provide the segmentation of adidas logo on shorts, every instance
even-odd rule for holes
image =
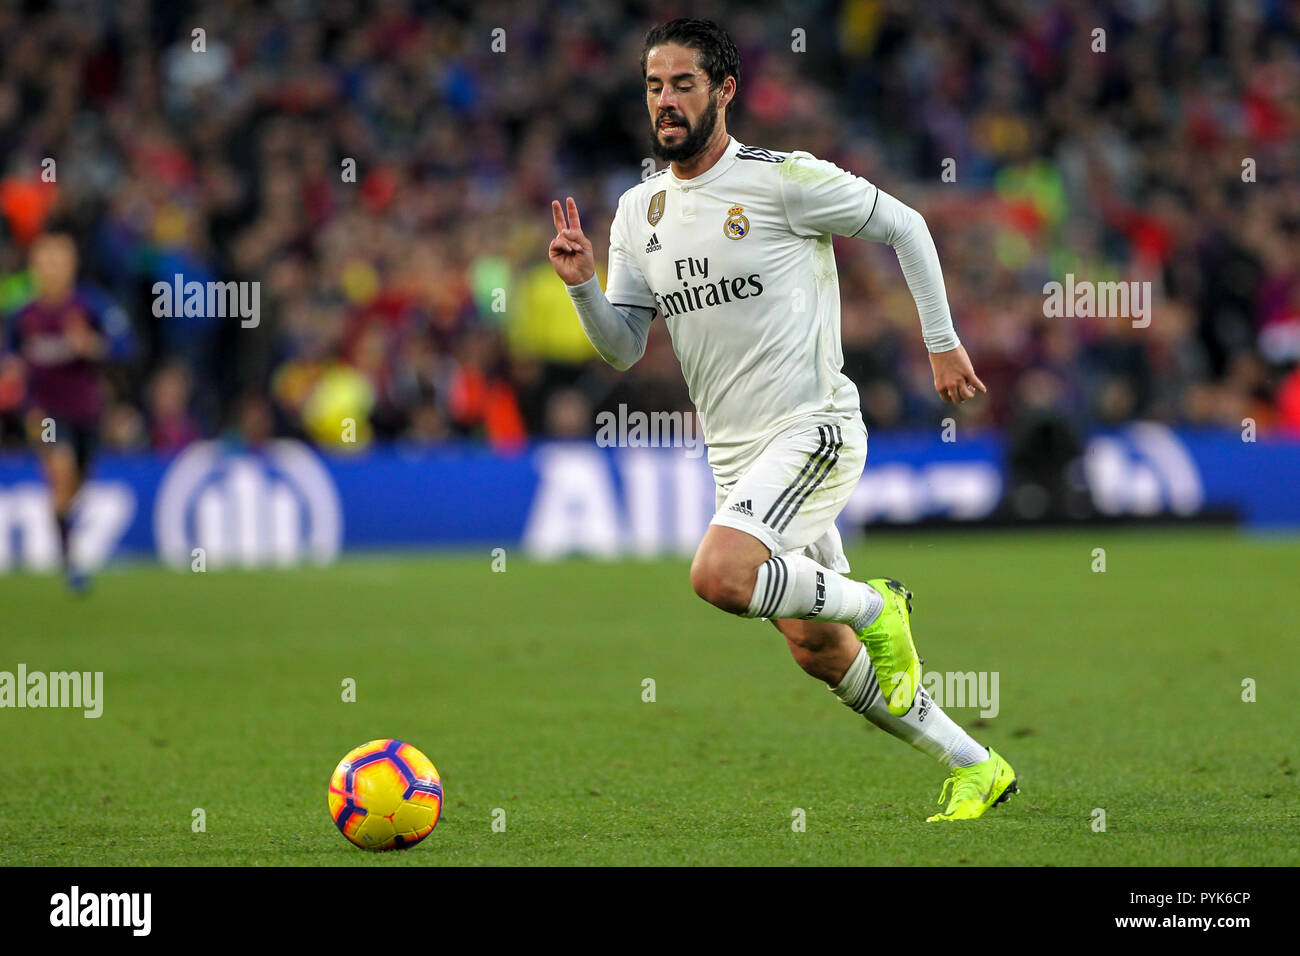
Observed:
[[[752,517],[754,516],[751,498],[735,503],[727,510],[735,511],[746,516]]]

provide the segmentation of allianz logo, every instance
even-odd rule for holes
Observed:
[[[1198,467],[1180,438],[1165,425],[1151,422],[1137,422],[1116,433],[1095,436],[1088,441],[1084,454],[1083,473],[1094,503],[1101,512],[1112,515],[1151,515],[1166,511],[1181,515],[1196,514],[1204,505],[1204,488]]]
[[[716,488],[706,461],[686,457],[666,448],[626,447],[611,455],[608,450],[572,442],[542,447],[535,456],[539,483],[528,513],[522,543],[528,554],[543,560],[578,554],[603,558],[693,554],[714,513]],[[984,461],[953,461],[918,465],[896,462],[868,467],[841,515],[840,533],[853,537],[867,521],[915,521],[932,514],[971,520],[991,514],[999,502],[1003,483],[996,464]]]
[[[332,561],[340,551],[342,536],[342,511],[336,488],[319,459],[301,443],[277,439],[260,454],[231,454],[218,442],[192,443],[170,467],[159,488],[154,511],[154,528],[160,560],[176,567],[190,567],[195,548],[203,548],[207,568],[230,566],[251,567]]]
[[[342,546],[343,514],[336,486],[318,457],[305,444],[277,439],[259,453],[235,452],[218,442],[197,442],[187,447],[164,472],[152,505],[153,539],[159,560],[178,568],[190,569],[196,549],[203,549],[205,569],[324,563],[335,560]],[[38,572],[58,567],[57,538],[45,485],[34,479],[0,488],[0,573],[17,567]],[[124,481],[91,481],[82,491],[72,538],[74,557],[86,567],[98,567],[113,554],[137,515],[136,492]]]
[[[528,554],[545,560],[577,554],[605,558],[625,556],[692,555],[715,510],[715,486],[705,461],[686,458],[665,448],[627,447],[612,455],[605,449],[574,443],[563,443],[540,448],[535,458],[539,486],[529,508],[522,543]],[[996,450],[963,460],[890,461],[869,463],[839,518],[840,532],[850,538],[870,523],[904,524],[936,517],[972,522],[993,515],[1003,497],[1004,481]],[[1195,513],[1203,507],[1205,495],[1199,469],[1179,437],[1163,424],[1140,422],[1114,433],[1090,439],[1081,467],[1097,508],[1107,514]]]

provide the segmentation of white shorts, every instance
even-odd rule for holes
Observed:
[[[850,568],[835,521],[860,479],[867,455],[867,431],[859,418],[823,422],[802,422],[778,434],[735,480],[726,485],[717,481],[717,510],[710,523],[738,529],[759,539],[775,556],[802,553],[830,570],[845,574]]]

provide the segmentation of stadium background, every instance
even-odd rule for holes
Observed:
[[[1293,619],[1300,522],[1299,246],[1300,21],[1294,4],[1142,2],[725,4],[320,2],[200,3],[123,1],[0,4],[0,306],[6,321],[31,293],[25,251],[45,227],[70,227],[83,250],[83,278],[124,317],[99,455],[73,531],[83,557],[110,565],[81,600],[51,573],[0,574],[0,670],[103,672],[103,716],[28,707],[1,711],[0,831],[5,865],[838,864],[1295,865],[1294,707],[1300,671]],[[975,826],[941,832],[924,825],[943,771],[848,716],[817,682],[803,678],[769,627],[718,613],[690,592],[686,563],[712,508],[708,466],[677,448],[597,448],[590,438],[600,410],[678,411],[690,407],[661,322],[643,362],[621,375],[595,360],[546,257],[550,199],[575,194],[601,260],[614,199],[642,174],[649,147],[636,66],[645,28],[677,13],[712,16],[729,27],[743,54],[737,138],[770,149],[806,149],[866,176],[924,213],[938,245],[957,328],[991,394],[956,410],[935,400],[912,301],[888,247],[837,239],[846,358],[872,432],[867,472],[844,517],[855,572],[896,575],[917,593],[916,634],[929,674],[1001,678],[996,707],[945,697],[941,706],[1015,763],[1024,794]],[[324,811],[328,771],[354,745],[384,735],[413,741],[439,765],[448,800],[436,835],[410,854],[361,855],[341,839]],[[47,496],[18,424],[21,393],[0,389],[0,571],[48,571],[57,565]],[[1152,281],[1152,323],[1044,317],[1043,284],[1069,275]],[[154,318],[152,284],[185,278],[261,282],[261,321]],[[1072,527],[954,534],[952,522],[1020,524],[1039,517]],[[1135,517],[1172,523],[1241,518],[1241,528],[1117,526]],[[43,160],[57,160],[57,183],[40,181]]]
[[[131,332],[118,343],[101,437],[110,477],[116,454],[165,462],[199,438],[254,451],[274,435],[309,442],[334,462],[398,448],[408,462],[468,440],[509,456],[544,439],[590,439],[599,411],[689,412],[689,400],[662,323],[655,324],[645,359],[621,375],[596,359],[546,258],[551,197],[575,194],[602,261],[614,201],[651,163],[636,66],[644,27],[676,11],[666,4],[335,3],[81,3],[13,5],[0,12],[7,50],[0,73],[0,133],[7,148],[0,192],[0,309],[8,316],[32,296],[24,249],[47,226],[72,230],[83,251],[82,281],[123,309]],[[1295,8],[1281,3],[1060,3],[912,4],[858,0],[798,5],[705,4],[695,11],[726,22],[742,51],[744,73],[733,131],[742,141],[777,149],[803,148],[865,176],[923,212],[937,241],[957,328],[990,394],[957,410],[936,400],[909,293],[887,246],[837,239],[847,371],[859,385],[876,465],[893,459],[892,433],[916,436],[984,436],[1002,513],[1022,517],[1207,510],[1289,522],[1278,481],[1296,453],[1285,436],[1300,436],[1300,190],[1296,185],[1299,70]],[[1275,453],[1244,458],[1223,442],[1189,466],[1202,488],[1263,460],[1263,484],[1179,503],[1170,469],[1129,448],[1102,476],[1079,472],[1089,436],[1138,420],[1208,430],[1237,445],[1247,423]],[[1091,281],[1150,280],[1155,294],[1149,328],[1124,319],[1045,318],[1043,284],[1069,274]],[[259,281],[262,313],[256,329],[217,317],[155,318],[153,286],[180,273],[188,280]],[[436,519],[424,540],[393,527],[356,539],[362,545],[513,542],[527,531],[518,521],[479,535],[440,535]],[[8,485],[34,479],[19,422],[20,388],[0,393]],[[135,524],[101,552],[154,550],[144,516],[157,482],[133,488]],[[966,514],[916,504],[895,518],[991,516],[986,487]],[[1143,468],[1162,489],[1138,503],[1087,485],[1139,485]],[[49,547],[29,548],[4,563],[47,566]],[[455,471],[433,464],[426,480],[459,486]],[[57,182],[40,177],[45,157],[57,160]],[[494,499],[521,492],[506,481]],[[448,513],[485,505],[469,498]]]
[[[8,41],[0,85],[0,134],[6,143],[1,261],[7,313],[25,299],[23,248],[52,216],[74,227],[85,253],[84,276],[126,308],[139,344],[134,360],[119,368],[104,434],[106,448],[168,450],[238,424],[240,400],[268,403],[278,432],[339,446],[336,422],[313,423],[312,409],[323,404],[371,422],[374,441],[483,438],[505,448],[524,437],[589,436],[594,412],[623,400],[646,409],[686,408],[688,401],[661,325],[642,364],[620,376],[595,360],[545,259],[550,197],[576,194],[602,247],[614,199],[639,177],[648,146],[636,66],[642,29],[669,5],[381,3],[364,16],[356,3],[55,3],[43,14],[8,5],[0,25]],[[745,73],[735,131],[743,141],[780,149],[805,148],[866,176],[923,211],[939,244],[955,319],[991,396],[958,411],[962,425],[1011,427],[1027,407],[1045,403],[1076,431],[1137,418],[1240,428],[1243,417],[1300,434],[1300,193],[1297,189],[1297,24],[1286,3],[1137,4],[1015,3],[913,5],[864,1],[784,6],[705,4],[738,38]],[[910,300],[887,247],[838,240],[847,362],[872,428],[933,427],[948,413],[934,398]],[[1069,272],[1095,279],[1150,278],[1157,288],[1153,325],[1044,319],[1042,285]],[[151,285],[178,272],[197,278],[261,280],[264,320],[256,331],[210,319],[154,319]],[[58,159],[58,184],[40,183],[40,161]],[[191,26],[207,30],[207,54],[191,53]],[[1093,25],[1106,29],[1106,54],[1089,53]],[[1255,159],[1258,182],[1242,183],[1243,158]],[[356,160],[357,183],[342,182],[342,159]],[[940,182],[943,159],[955,159],[956,182]],[[806,53],[791,52],[793,30],[806,31]],[[505,29],[506,52],[492,52],[493,29]]]

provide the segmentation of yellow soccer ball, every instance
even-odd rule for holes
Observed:
[[[335,769],[329,783],[328,803],[331,816],[341,833],[356,846],[369,850],[405,849],[416,845],[431,833],[439,819],[443,800],[442,785],[436,768],[426,755],[409,743],[393,739],[377,739],[364,744],[347,753]]]

